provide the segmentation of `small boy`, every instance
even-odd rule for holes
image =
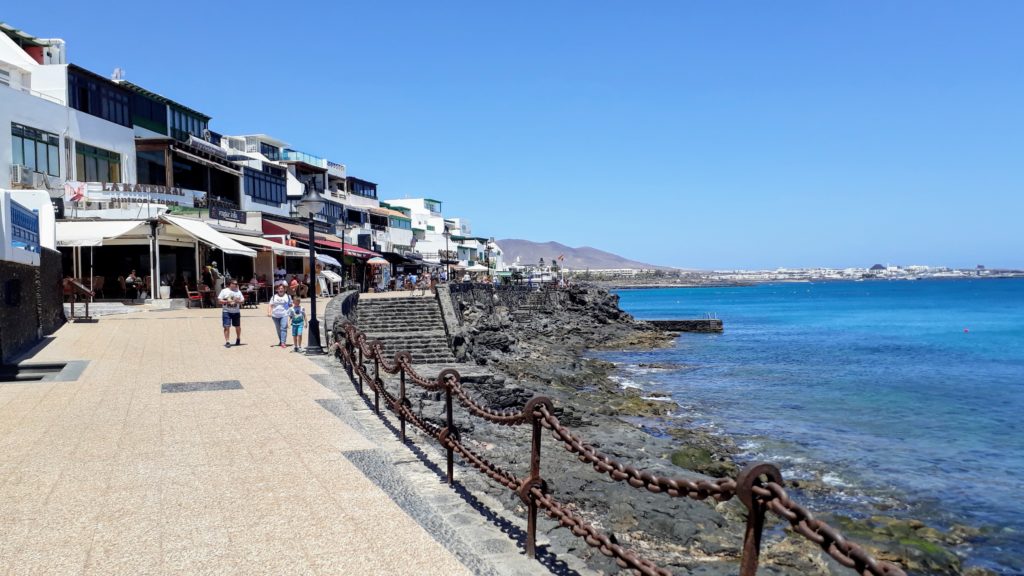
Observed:
[[[305,312],[301,306],[301,300],[298,296],[293,299],[293,305],[289,312],[291,323],[294,347],[293,352],[299,352],[302,344],[302,337],[305,320]]]

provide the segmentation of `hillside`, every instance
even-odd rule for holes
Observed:
[[[562,255],[564,259],[559,263],[563,267],[576,270],[593,269],[669,269],[669,267],[658,266],[627,259],[617,255],[590,247],[573,248],[557,242],[550,242],[540,243],[519,239],[504,239],[497,241],[504,253],[504,259],[507,264],[516,263],[517,257],[520,264],[536,264],[542,256],[546,263]]]

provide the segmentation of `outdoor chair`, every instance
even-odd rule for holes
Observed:
[[[93,284],[90,288],[93,292],[101,298],[105,298],[105,294],[103,290],[105,279],[103,276],[94,276],[92,284]]]
[[[192,291],[186,284],[185,288],[187,297],[187,307],[190,308],[193,303],[199,303],[201,308],[206,308],[202,293],[198,291]]]
[[[121,297],[127,299],[128,295],[127,287],[126,282],[124,276],[118,276],[117,281],[119,285],[121,290]]]

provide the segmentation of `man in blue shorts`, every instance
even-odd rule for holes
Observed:
[[[239,291],[237,280],[231,279],[227,287],[222,290],[218,296],[218,301],[223,306],[222,317],[222,322],[225,342],[224,346],[229,349],[231,345],[229,338],[230,332],[230,327],[234,325],[236,336],[235,346],[240,345],[240,307],[244,300],[244,295]]]

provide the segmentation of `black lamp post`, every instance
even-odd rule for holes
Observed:
[[[343,206],[342,209],[342,219],[341,242],[341,288],[344,292],[345,286],[345,275],[346,271],[345,256],[345,249],[347,226],[347,208]]]
[[[324,205],[324,201],[321,195],[316,189],[314,181],[310,181],[306,185],[305,193],[296,205],[299,214],[308,219],[308,230],[310,270],[310,310],[309,331],[305,355],[322,355],[326,353],[321,344],[319,326],[316,311],[316,304],[317,282],[315,266],[315,239],[314,216],[319,213]]]

